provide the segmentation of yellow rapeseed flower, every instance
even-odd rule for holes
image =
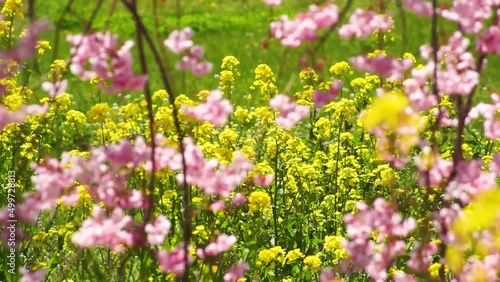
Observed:
[[[270,207],[270,199],[269,194],[263,191],[255,191],[250,194],[248,201],[249,201],[249,208],[251,212],[254,212],[259,211],[262,209],[266,209]]]

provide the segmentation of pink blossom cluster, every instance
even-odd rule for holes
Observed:
[[[448,44],[440,47],[437,53],[438,61],[443,63],[438,66],[437,75],[437,84],[440,95],[450,94],[451,95],[470,95],[472,91],[479,81],[479,74],[476,69],[474,57],[467,49],[469,45],[469,40],[464,37],[462,33],[457,31],[449,39]],[[428,62],[424,68],[420,70],[414,70],[411,77],[403,82],[406,91],[409,95],[410,99],[415,103],[416,108],[421,109],[427,109],[436,104],[435,96],[434,99],[428,88],[425,86],[426,78],[431,77],[435,66],[432,49],[431,45],[425,45],[420,47],[421,56]]]
[[[21,277],[20,282],[39,282],[44,281],[45,276],[47,271],[43,268],[39,269],[35,271],[31,271],[25,268],[26,267],[21,267],[20,269]]]
[[[339,28],[339,34],[342,38],[347,39],[354,37],[359,38],[365,38],[371,35],[375,30],[382,31],[387,31],[393,26],[393,22],[389,15],[379,15],[371,11],[358,8],[354,11],[349,20],[350,21]]]
[[[49,28],[49,21],[37,21],[29,25],[25,34],[18,41],[16,46],[8,50],[4,50],[0,51],[0,59],[5,60],[12,60],[19,63],[20,62],[28,59],[34,55],[36,46],[40,33],[44,31]]]
[[[434,64],[428,63],[422,68],[414,68],[411,72],[411,76],[403,81],[404,90],[408,97],[413,107],[417,110],[421,111],[428,110],[437,105],[438,103],[437,97],[433,95],[432,91],[429,86],[428,82],[431,78],[433,74],[433,69]]]
[[[191,28],[188,27],[181,30],[174,30],[164,42],[164,45],[172,52],[176,54],[184,54],[179,62],[177,62],[176,67],[177,69],[185,71],[190,71],[196,76],[202,76],[207,74],[211,72],[213,68],[213,64],[207,61],[201,61],[204,55],[204,48],[198,45],[194,45],[192,38],[193,32]]]
[[[180,184],[184,183],[184,176],[188,184],[197,186],[203,190],[208,195],[217,195],[223,197],[228,197],[233,190],[244,181],[248,173],[252,168],[252,163],[247,160],[244,155],[239,153],[234,156],[234,161],[227,165],[219,165],[219,162],[214,158],[209,160],[205,160],[203,153],[200,147],[193,143],[189,137],[184,140],[184,152],[186,164],[186,171],[177,175],[177,179]]]
[[[36,46],[40,33],[49,28],[49,22],[45,21],[36,21],[38,22],[31,23],[28,27],[25,34],[20,38],[15,47],[7,50],[0,50],[0,79],[6,78],[11,76],[13,72],[17,69],[11,65],[12,60],[18,64],[19,64],[23,61],[28,59],[34,55]],[[5,86],[0,84],[0,97],[6,91]],[[2,123],[1,119],[0,123]]]
[[[429,186],[440,186],[444,180],[450,176],[453,166],[453,162],[449,160],[444,160],[438,152],[433,152],[429,146],[422,147],[422,154],[415,158],[415,163],[420,172],[419,175],[419,184],[424,187]]]
[[[432,3],[424,0],[404,0],[403,5],[408,9],[412,10],[415,14],[420,15],[427,17],[432,17],[433,14]]]
[[[55,97],[63,93],[67,90],[68,83],[66,79],[62,80],[61,80],[53,82],[43,82],[42,85],[42,89],[48,93],[51,97]]]
[[[432,243],[429,243],[422,246],[418,241],[414,246],[410,255],[410,259],[408,260],[407,265],[415,272],[419,273],[428,271],[433,256],[437,251],[438,249],[436,245]]]
[[[364,269],[371,278],[375,281],[385,281],[387,278],[387,269],[391,267],[397,257],[405,253],[406,249],[406,242],[400,238],[409,235],[416,226],[416,221],[412,218],[404,220],[392,204],[381,198],[377,198],[373,204],[373,209],[369,209],[365,203],[358,202],[356,206],[358,213],[345,215],[346,231],[349,239],[344,241],[343,245],[349,255],[349,261],[352,262],[354,270],[357,271]],[[372,234],[375,230],[378,235],[375,242],[371,239]]]
[[[261,186],[265,186],[263,187],[269,186],[273,183],[274,179],[274,175],[272,174],[269,174],[265,175],[255,175],[253,179],[255,184]]]
[[[131,172],[135,169],[139,169],[147,165],[151,152],[150,147],[145,144],[143,138],[139,137],[132,143],[126,139],[117,144],[112,144],[106,147],[102,146],[92,150],[88,158],[72,156],[67,153],[63,154],[61,160],[49,158],[41,164],[31,164],[35,174],[32,178],[35,190],[24,194],[22,203],[16,205],[16,217],[19,222],[33,224],[40,212],[52,209],[60,202],[69,205],[75,205],[80,198],[82,192],[78,187],[83,187],[85,192],[92,200],[96,204],[91,218],[87,219],[80,230],[74,235],[73,240],[76,245],[83,247],[88,247],[92,245],[102,245],[118,251],[127,246],[142,245],[147,242],[151,244],[160,244],[168,231],[170,223],[161,215],[152,223],[147,223],[141,228],[140,224],[125,215],[124,211],[130,209],[141,209],[148,208],[149,204],[141,190],[128,187],[127,182]],[[175,158],[175,154],[171,154],[170,162],[160,160],[158,169],[166,167],[170,164],[176,168],[180,167],[180,157]],[[173,149],[168,150],[158,147],[158,152],[168,152]],[[143,238],[142,230],[146,229],[147,238]],[[104,205],[106,211],[98,207],[98,203]],[[0,214],[6,213],[5,208]],[[157,137],[158,142],[162,139]]]
[[[317,30],[329,27],[338,22],[338,9],[336,5],[331,4],[319,7],[314,5],[310,6],[307,12],[303,12],[298,14],[295,19],[290,19],[286,16],[282,16],[280,20],[272,22],[270,25],[270,29],[271,35],[280,41],[282,45],[289,47],[297,47],[301,45],[303,41],[313,41],[317,39]]]
[[[498,269],[500,269],[500,253],[496,252],[498,253],[487,255],[481,260],[476,257],[472,257],[464,264],[463,268],[460,273],[457,277],[451,280],[453,282],[461,282],[478,280],[478,276],[484,282],[494,282],[498,281]],[[491,238],[493,240],[495,239]]]
[[[312,100],[314,103],[316,108],[320,108],[324,106],[324,105],[337,98],[342,88],[342,83],[338,80],[334,80],[329,88],[326,92],[323,92],[318,90],[314,91],[312,98]]]
[[[195,260],[190,254],[185,252],[184,246],[180,246],[168,252],[162,250],[157,252],[156,255],[158,262],[160,270],[164,272],[169,272],[177,276],[182,276],[185,272],[185,260],[187,255],[188,263],[190,264]]]
[[[480,52],[484,54],[489,54],[491,53],[496,54],[500,54],[500,25],[497,23],[485,29],[482,33],[476,40],[476,49]]]
[[[271,99],[269,103],[272,108],[279,110],[279,115],[276,119],[276,124],[286,129],[290,129],[294,127],[298,122],[309,115],[310,111],[309,107],[302,105],[298,105],[292,101],[288,95],[280,94],[275,96]]]
[[[4,128],[9,124],[24,121],[25,117],[29,115],[43,114],[47,112],[48,108],[47,106],[34,105],[26,106],[22,106],[19,110],[15,111],[10,111],[4,106],[0,104],[0,131]]]
[[[110,33],[96,32],[96,33],[85,35],[67,35],[67,41],[72,45],[71,52],[72,58],[70,68],[71,72],[84,80],[86,80],[97,77],[105,81],[99,86],[104,92],[111,93],[129,90],[134,91],[141,89],[147,81],[147,75],[137,75],[133,72],[132,65],[132,55],[130,51],[134,44],[132,40],[126,41],[118,50],[117,40],[118,36]]]
[[[461,95],[470,95],[472,90],[479,83],[479,73],[476,71],[475,60],[473,56],[470,52],[467,52],[467,48],[469,44],[469,40],[463,36],[461,32],[455,32],[450,38],[448,44],[441,47],[438,52],[438,59],[444,61],[444,67],[439,70],[437,74],[437,83],[439,91],[450,94]]]
[[[214,242],[209,243],[204,249],[200,248],[197,249],[197,254],[201,259],[205,259],[209,257],[215,257],[225,252],[226,252],[236,243],[237,239],[234,235],[232,235],[220,234]]]
[[[239,279],[243,277],[245,271],[249,270],[250,268],[248,263],[244,262],[236,265],[230,268],[225,274],[223,278],[225,282],[235,282]]]
[[[169,231],[170,231],[171,225],[170,221],[164,216],[160,214],[153,223],[147,223],[144,230],[147,234],[147,239],[149,244],[154,245],[161,245]]]
[[[467,33],[472,34],[478,33],[483,27],[483,22],[490,17],[491,13],[491,9],[494,4],[495,0],[454,0],[451,9],[443,9],[441,12],[442,17],[457,23],[461,25],[460,26],[461,30]]]
[[[263,0],[263,1],[266,5],[273,6],[277,6],[281,5],[282,0]]]
[[[438,233],[441,240],[443,244],[450,244],[456,240],[455,235],[450,231],[451,227],[454,222],[462,213],[462,209],[458,203],[453,203],[448,206],[443,207],[437,211],[433,215],[434,219],[433,221],[433,225]]]
[[[411,58],[405,59],[397,59],[387,56],[384,54],[379,54],[377,57],[371,58],[367,56],[358,56],[350,59],[350,62],[358,69],[378,74],[393,81],[402,79],[404,72],[411,68],[413,66],[413,62]]]
[[[123,252],[126,246],[132,246],[134,243],[134,235],[131,230],[134,222],[131,216],[125,215],[122,209],[118,208],[114,209],[110,217],[103,209],[98,206],[95,206],[92,212],[91,218],[85,220],[79,230],[72,237],[72,242],[79,247],[86,248],[99,245],[108,247],[116,252]]]
[[[500,175],[494,172],[481,171],[482,159],[476,159],[469,162],[463,161],[459,162],[455,167],[458,172],[456,176],[446,187],[444,198],[446,200],[459,200],[464,205],[469,204],[473,197],[486,190],[497,188],[496,179]]]
[[[478,118],[480,116],[484,117],[484,122],[483,126],[484,130],[484,135],[488,138],[492,140],[496,140],[500,139],[500,95],[496,94],[492,94],[491,98],[493,102],[492,104],[482,102],[477,105],[471,109],[468,116],[467,121]]]
[[[194,117],[199,121],[207,121],[217,126],[220,126],[226,123],[228,116],[232,113],[233,109],[231,103],[227,100],[223,98],[221,90],[217,89],[210,92],[209,96],[207,97],[206,102],[194,107],[188,107],[183,104],[182,108],[183,111],[186,115]]]

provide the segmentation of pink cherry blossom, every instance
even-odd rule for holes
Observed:
[[[199,105],[195,107],[188,107],[183,105],[182,109],[186,115],[194,117],[199,121],[207,121],[217,126],[220,126],[226,123],[228,117],[232,112],[233,108],[230,102],[222,97],[222,91],[218,89],[212,91],[207,98],[206,102]]]
[[[260,186],[268,186],[272,184],[274,180],[274,175],[270,174],[266,174],[268,175],[255,175],[254,178],[254,183]]]
[[[317,30],[328,27],[334,24],[338,21],[338,8],[334,5],[327,5],[320,7],[311,4],[307,12],[298,14],[295,19],[290,19],[286,16],[282,16],[280,20],[272,22],[270,25],[270,31],[272,36],[281,41],[282,45],[289,47],[297,47],[301,45],[303,41],[314,41],[317,37]]]
[[[422,150],[422,155],[415,158],[415,163],[417,167],[420,171],[419,178],[419,184],[422,186],[439,186],[443,180],[449,177],[451,173],[453,166],[453,161],[445,160],[441,158],[440,154],[433,152],[429,146],[425,146]]]
[[[36,270],[27,270],[24,266],[20,268],[21,277],[20,281],[23,282],[39,282],[44,281],[44,280],[47,270],[43,268]]]
[[[49,21],[42,20],[30,24],[27,29],[26,33],[19,40],[14,48],[7,50],[0,51],[0,59],[6,59],[15,61],[19,63],[20,62],[28,59],[34,55],[36,46],[40,33],[44,31],[49,28]]]
[[[349,20],[349,22],[340,27],[339,31],[339,35],[344,39],[348,39],[352,37],[361,38],[365,38],[371,35],[376,30],[383,31],[387,31],[393,26],[393,22],[388,15],[378,15],[374,12],[361,9],[358,8],[354,11]]]
[[[465,205],[470,203],[474,197],[484,191],[497,188],[495,173],[483,171],[481,169],[482,159],[476,159],[469,162],[461,161],[456,165],[457,175],[446,187],[444,198],[446,200],[452,200],[456,199]]]
[[[17,69],[17,67],[13,67],[11,63],[13,61],[20,65],[21,62],[30,58],[35,54],[35,50],[37,42],[38,42],[39,34],[45,30],[49,27],[49,22],[44,20],[31,23],[28,27],[25,34],[18,40],[17,44],[13,48],[6,50],[0,50],[0,79],[7,78],[11,76]],[[5,86],[0,84],[0,96],[4,94],[5,90]]]
[[[427,82],[432,77],[433,73],[433,63],[427,63],[424,67],[419,69],[415,68],[411,70],[411,77],[403,81],[404,90],[408,97],[411,103],[413,108],[420,111],[428,110],[437,105],[437,97],[432,93],[430,88]]]
[[[492,172],[496,174],[497,178],[498,177],[500,176],[500,153],[496,153],[493,158],[492,162],[490,163],[489,167]]]
[[[433,14],[432,3],[424,0],[404,0],[403,4],[407,9],[411,9],[415,14],[420,15],[427,17],[432,17]]]
[[[309,107],[302,105],[298,105],[292,101],[288,96],[283,94],[280,94],[273,97],[270,101],[270,106],[280,111],[278,118],[277,116],[276,120],[276,124],[286,129],[290,129],[294,127],[300,120],[308,116],[310,111]]]
[[[193,32],[191,28],[187,27],[181,30],[176,30],[172,32],[169,36],[164,42],[165,46],[174,53],[179,55],[184,54],[181,58],[176,64],[176,69],[186,71],[190,71],[196,76],[202,76],[207,74],[211,72],[213,68],[213,63],[206,61],[201,61],[204,54],[204,48],[198,45],[194,45],[194,43],[191,38],[192,38]]]
[[[392,204],[381,198],[377,198],[373,204],[373,209],[369,209],[365,203],[357,203],[356,207],[359,213],[354,214],[347,214],[345,217],[346,229],[349,239],[344,241],[343,245],[349,256],[349,261],[353,263],[353,271],[364,269],[373,280],[382,281],[387,278],[387,270],[398,256],[402,255],[406,250],[406,243],[399,238],[409,235],[412,230],[416,227],[416,221],[412,218],[405,220],[397,211]],[[377,244],[371,239],[373,231],[377,231]]]
[[[318,90],[317,90],[313,93],[312,100],[314,103],[316,108],[319,108],[324,106],[324,105],[337,98],[341,90],[342,86],[341,82],[338,80],[334,80],[331,85],[327,92],[322,92]]]
[[[445,18],[460,24],[461,29],[465,32],[470,34],[474,34],[478,32],[482,29],[483,25],[483,21],[489,18],[491,14],[491,8],[490,1],[486,0],[454,0],[451,9],[446,9],[441,11],[441,15]]]
[[[485,257],[481,260],[477,257],[472,256],[468,260],[464,265],[461,272],[456,279],[452,280],[453,282],[468,281],[473,281],[478,278],[478,273],[484,273],[484,277],[481,275],[482,281],[487,282],[493,282],[498,281],[498,270],[500,267],[500,253],[495,253]]]
[[[411,68],[413,65],[412,59],[403,59],[401,60],[390,57],[383,54],[381,54],[374,58],[370,58],[366,56],[361,56],[355,57],[350,59],[350,61],[356,68],[373,73],[378,74],[391,80],[399,80],[403,78],[404,72]]]
[[[470,122],[471,119],[474,119],[480,116],[484,117],[484,125],[483,123],[484,133],[485,137],[494,140],[500,139],[500,95],[496,94],[492,94],[491,97],[493,104],[489,104],[482,102],[477,105],[470,110],[467,121]]]
[[[181,30],[174,30],[164,42],[165,46],[169,48],[169,50],[176,54],[179,54],[190,48],[194,45],[193,41],[191,39],[193,32],[191,28],[187,27]]]
[[[237,239],[234,235],[230,235],[222,234],[217,237],[216,241],[212,242],[209,244],[203,249],[199,248],[197,251],[197,255],[202,259],[206,259],[208,257],[214,257],[227,251],[236,243]]]
[[[172,273],[177,276],[182,276],[185,271],[185,259],[187,254],[188,263],[190,264],[195,260],[190,255],[185,253],[183,245],[168,252],[162,250],[157,252],[157,257],[160,270],[164,272],[168,272]]]
[[[240,193],[236,193],[238,194],[235,194],[231,201],[231,203],[235,206],[240,206],[244,205],[245,201],[246,201],[246,197],[242,194]]]
[[[476,69],[474,56],[469,52],[466,51],[470,41],[460,32],[456,31],[449,39],[448,44],[441,46],[437,53],[438,60],[444,63],[440,63],[437,70],[437,83],[439,94],[442,95],[448,94],[453,95],[470,95],[472,91],[479,81],[479,74]],[[431,45],[425,45],[420,47],[421,55],[428,62],[421,74],[417,72],[411,73],[417,81],[408,81],[406,87],[410,90],[420,88],[422,91],[422,83],[426,78],[430,77],[434,69],[433,54]],[[413,101],[419,96],[428,97],[425,90],[412,98]],[[425,105],[429,105],[431,100],[426,100]],[[419,75],[418,79],[415,75]]]
[[[236,265],[230,268],[225,274],[223,278],[225,282],[236,282],[238,279],[243,277],[245,271],[249,270],[250,268],[249,264],[245,262]]]
[[[65,92],[67,88],[68,85],[67,80],[60,80],[62,81],[57,81],[53,83],[51,82],[43,82],[42,85],[42,89],[48,93],[51,97],[54,97]]]
[[[147,238],[149,243],[153,245],[161,245],[163,242],[165,237],[168,233],[170,231],[171,225],[170,221],[165,217],[165,216],[162,215],[158,216],[153,224],[150,223],[146,224],[145,229],[146,234],[147,232]]]
[[[412,275],[399,271],[393,275],[393,281],[396,282],[417,282],[419,281],[412,276]]]
[[[32,105],[28,106],[24,105],[18,110],[13,112],[8,110],[4,105],[0,105],[0,131],[9,124],[19,122],[23,122],[26,116],[28,115],[43,114],[47,112],[49,106]]]
[[[282,0],[263,0],[263,1],[266,5],[273,6],[277,6],[281,5]]]
[[[179,184],[183,184],[185,172],[186,183],[200,187],[207,195],[218,195],[224,197],[228,197],[233,190],[244,181],[248,173],[252,168],[252,164],[240,153],[235,154],[233,163],[225,165],[220,165],[216,158],[205,160],[203,153],[200,147],[194,144],[190,138],[184,139],[184,154],[186,162],[186,171],[177,175],[177,180]]]
[[[209,208],[210,211],[222,211],[226,209],[226,205],[224,201],[220,200],[219,200],[212,203]]]
[[[124,214],[122,210],[117,207],[109,218],[106,213],[102,208],[95,206],[92,212],[92,217],[84,221],[80,230],[75,233],[72,238],[72,242],[76,245],[85,248],[96,245],[106,246],[117,252],[122,252],[125,246],[129,246],[133,245],[133,234],[129,231],[127,229],[134,220],[129,216]]]
[[[130,50],[134,45],[133,41],[129,40],[119,49],[116,41],[118,37],[109,33],[104,33],[98,32],[90,35],[67,35],[67,41],[73,46],[71,52],[72,58],[70,68],[71,72],[84,80],[87,80],[96,77],[104,79],[107,83],[99,85],[101,89],[108,93],[118,92],[127,90],[134,91],[141,89],[147,81],[147,76],[143,75],[136,75],[132,69],[132,57]]]
[[[476,47],[478,51],[484,54],[500,54],[500,26],[498,25],[494,25],[485,30],[481,35],[477,38]]]
[[[422,247],[420,243],[416,243],[414,246],[409,259],[407,263],[412,270],[416,272],[424,272],[428,270],[430,266],[430,263],[434,254],[436,253],[438,249],[436,245],[432,243],[427,244]]]
[[[329,268],[326,268],[322,270],[320,276],[320,282],[330,282],[335,281],[339,279],[337,275],[335,273],[333,269]]]

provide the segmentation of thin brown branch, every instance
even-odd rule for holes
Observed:
[[[148,187],[143,189],[148,199],[148,206],[145,212],[143,221],[144,221],[144,229],[146,224],[150,221],[152,214],[154,210],[154,193],[155,173],[156,169],[155,154],[156,150],[155,137],[155,128],[153,108],[152,95],[149,80],[147,80],[144,86],[144,94],[147,104],[149,124],[150,135],[151,141],[151,159],[152,167],[151,178]],[[138,46],[140,64],[141,66],[141,71],[143,75],[148,75],[148,69],[146,61],[143,39],[142,30],[138,23],[136,21],[136,38]],[[137,10],[136,0],[133,0],[132,4],[135,10]],[[144,234],[146,233],[145,228],[144,230]]]
[[[175,103],[175,95],[171,85],[167,77],[166,69],[163,64],[159,53],[147,29],[143,23],[140,16],[134,6],[126,0],[121,0],[127,9],[132,13],[135,22],[153,55],[153,56],[160,71],[160,77],[168,94],[168,98],[171,105],[174,124],[178,139],[178,143],[182,158],[183,178],[183,204],[184,212],[183,210],[184,224],[183,232],[184,246],[184,259],[185,271],[183,279],[184,282],[189,282],[189,247],[191,236],[191,216],[190,199],[189,199],[191,192],[190,187],[187,183],[186,169],[187,167],[184,152],[184,143],[183,145],[184,134],[181,128],[178,113],[178,109]]]

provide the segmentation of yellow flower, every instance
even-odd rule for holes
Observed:
[[[434,264],[430,265],[428,270],[430,274],[433,278],[438,278],[439,276],[439,269],[441,268],[441,264],[439,263],[432,263]]]
[[[301,252],[299,248],[292,250],[288,252],[285,258],[286,262],[286,263],[291,264],[296,260],[304,257],[304,256]]]
[[[312,83],[318,81],[319,78],[314,69],[310,68],[304,68],[299,74],[299,78],[306,83]]]
[[[309,269],[314,272],[319,272],[317,271],[321,270],[321,264],[322,264],[321,260],[318,255],[313,255],[305,257],[303,262],[307,267]]]
[[[233,71],[226,70],[222,70],[220,73],[220,77],[219,78],[220,80],[219,85],[224,88],[224,87],[228,87],[234,85],[235,81]]]
[[[338,62],[331,66],[329,70],[331,72],[329,73],[335,74],[339,76],[342,74],[350,74],[354,73],[352,72],[349,64],[345,61],[340,61],[342,62]]]
[[[51,49],[51,47],[49,41],[38,41],[35,48],[38,50],[38,54],[40,55],[44,54],[45,49]]]
[[[394,131],[397,129],[400,122],[400,115],[404,112],[405,108],[409,105],[408,99],[403,95],[399,93],[393,92],[385,92],[385,93],[377,97],[366,111],[360,118],[363,123],[364,127],[369,131],[373,130],[377,127],[383,124],[387,125],[388,129]]]
[[[259,260],[265,263],[266,264],[268,264],[275,259],[276,255],[274,252],[268,249],[263,249],[265,250],[261,250],[258,255]]]
[[[324,247],[326,251],[332,252],[339,248],[341,248],[341,243],[343,238],[340,236],[326,236],[325,239],[325,243]]]
[[[249,201],[249,208],[251,212],[255,212],[261,210],[261,209],[265,209],[270,207],[270,198],[268,194],[266,192],[262,191],[255,191],[250,194],[248,201]]]
[[[375,58],[379,56],[384,56],[385,58],[386,54],[385,50],[375,50],[372,52],[367,54],[367,57],[370,58]]]
[[[91,108],[88,113],[88,119],[89,121],[98,122],[102,122],[107,118],[114,114],[114,110],[108,105],[104,103],[98,103]]]
[[[81,124],[85,122],[86,121],[86,117],[85,114],[79,111],[75,110],[71,110],[66,113],[66,122],[64,123],[73,125],[76,124]]]
[[[13,93],[13,94],[6,96],[5,96],[3,100],[6,107],[14,111],[18,110],[21,106],[22,105],[26,103],[26,102],[23,96],[22,96],[18,93]]]
[[[153,93],[152,99],[155,100],[163,100],[168,98],[168,94],[165,89],[161,89],[156,91]]]
[[[403,58],[404,59],[412,59],[412,60],[414,64],[416,63],[416,59],[413,54],[409,53],[404,53]]]
[[[6,0],[2,9],[1,13],[5,15],[10,17],[13,16],[18,16],[23,19],[23,1],[21,0]]]
[[[255,85],[258,87],[261,95],[263,95],[263,100],[268,101],[270,97],[276,95],[279,91],[274,83],[275,81],[274,74],[269,66],[265,64],[259,64],[255,70],[255,80],[251,89],[253,89]]]
[[[222,61],[221,69],[231,70],[232,71],[235,67],[236,66],[240,64],[240,63],[236,57],[232,56],[225,56]]]
[[[234,112],[235,119],[241,122],[246,122],[249,115],[249,113],[248,109],[243,108],[239,106],[238,106]]]

